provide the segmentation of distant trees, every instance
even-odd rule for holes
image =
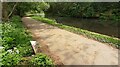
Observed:
[[[70,3],[66,2],[62,2],[60,3],[49,3],[50,5],[50,9],[49,7],[48,12],[53,14],[54,15],[63,16],[78,17],[97,17],[107,19],[115,19],[116,17],[116,19],[120,18],[120,17],[117,16],[120,16],[120,12],[119,14],[120,10],[120,4],[119,6],[120,3],[118,2],[111,2],[113,3],[107,2],[74,2]]]
[[[52,2],[48,3],[44,2],[18,2],[20,3],[12,2],[6,2],[2,3],[3,5],[3,18],[6,19],[7,19],[13,15],[15,15],[24,16],[27,12],[32,13],[39,13],[45,11],[47,12],[45,13],[49,13],[53,15],[63,16],[76,17],[96,17],[104,19],[106,19],[119,20],[120,18],[120,2],[112,2],[114,3],[106,2],[68,2],[70,3],[66,2]]]

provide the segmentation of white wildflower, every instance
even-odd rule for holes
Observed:
[[[7,50],[7,52],[12,53],[13,52],[11,48],[10,50]]]
[[[19,50],[16,50],[16,53],[19,54]]]
[[[14,50],[17,50],[16,46],[15,48],[14,46]]]
[[[32,56],[34,56],[33,54]]]

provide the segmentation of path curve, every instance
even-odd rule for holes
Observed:
[[[47,45],[51,52],[53,52],[53,53],[58,55],[65,66],[66,65],[118,65],[118,49],[112,47],[103,43],[90,39],[86,38],[81,35],[80,35],[66,31],[67,30],[60,29],[56,27],[49,25],[45,23],[43,23],[39,21],[37,21],[29,17],[26,17],[22,18],[22,20],[27,27],[30,32],[35,35],[37,36],[35,37],[40,37],[43,41],[47,43]],[[38,41],[39,41],[39,39],[35,39]]]

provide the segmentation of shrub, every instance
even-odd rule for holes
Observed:
[[[14,17],[13,17],[9,20],[11,21],[5,22],[2,24],[2,46],[6,48],[3,49],[3,53],[4,53],[6,54],[2,55],[2,64],[5,65],[18,65],[21,59],[21,57],[31,56],[33,53],[33,51],[29,41],[32,39],[31,37],[22,24],[21,19],[20,17],[16,16]],[[14,47],[19,48],[17,49],[19,53],[16,53],[6,52],[10,50],[14,50]]]
[[[22,25],[20,17],[17,16],[13,17],[10,19],[10,22],[5,23],[7,22],[3,23],[2,28],[3,32],[2,33],[2,44],[3,42],[2,46],[5,47],[5,50],[12,49],[14,48],[12,47],[17,47],[20,51],[20,53],[24,56],[28,56],[32,55],[33,51],[31,47],[29,46],[31,46],[29,41],[32,39],[32,38],[28,32],[26,32],[26,31],[23,25]]]
[[[34,54],[33,50],[31,46],[27,46],[21,47],[22,46],[18,47],[18,49],[20,52],[20,53],[23,57],[28,56],[32,56],[30,55]]]
[[[49,57],[44,54],[40,53],[41,54],[38,54],[31,59],[31,63],[32,65],[36,65],[47,66],[48,65],[53,66],[53,63],[51,59],[49,58],[47,58]]]
[[[18,65],[21,59],[21,58],[20,54],[7,52],[2,56],[2,64],[5,65]]]

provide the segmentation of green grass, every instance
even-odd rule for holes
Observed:
[[[86,30],[84,30],[82,29],[69,26],[57,23],[56,21],[51,19],[39,17],[40,16],[32,16],[32,18],[43,22],[46,23],[50,24],[54,26],[57,26],[58,27],[69,31],[72,32],[83,35],[83,36],[96,40],[101,42],[106,43],[113,46],[113,47],[120,48],[120,39],[113,37],[112,37],[105,35],[93,32]]]

